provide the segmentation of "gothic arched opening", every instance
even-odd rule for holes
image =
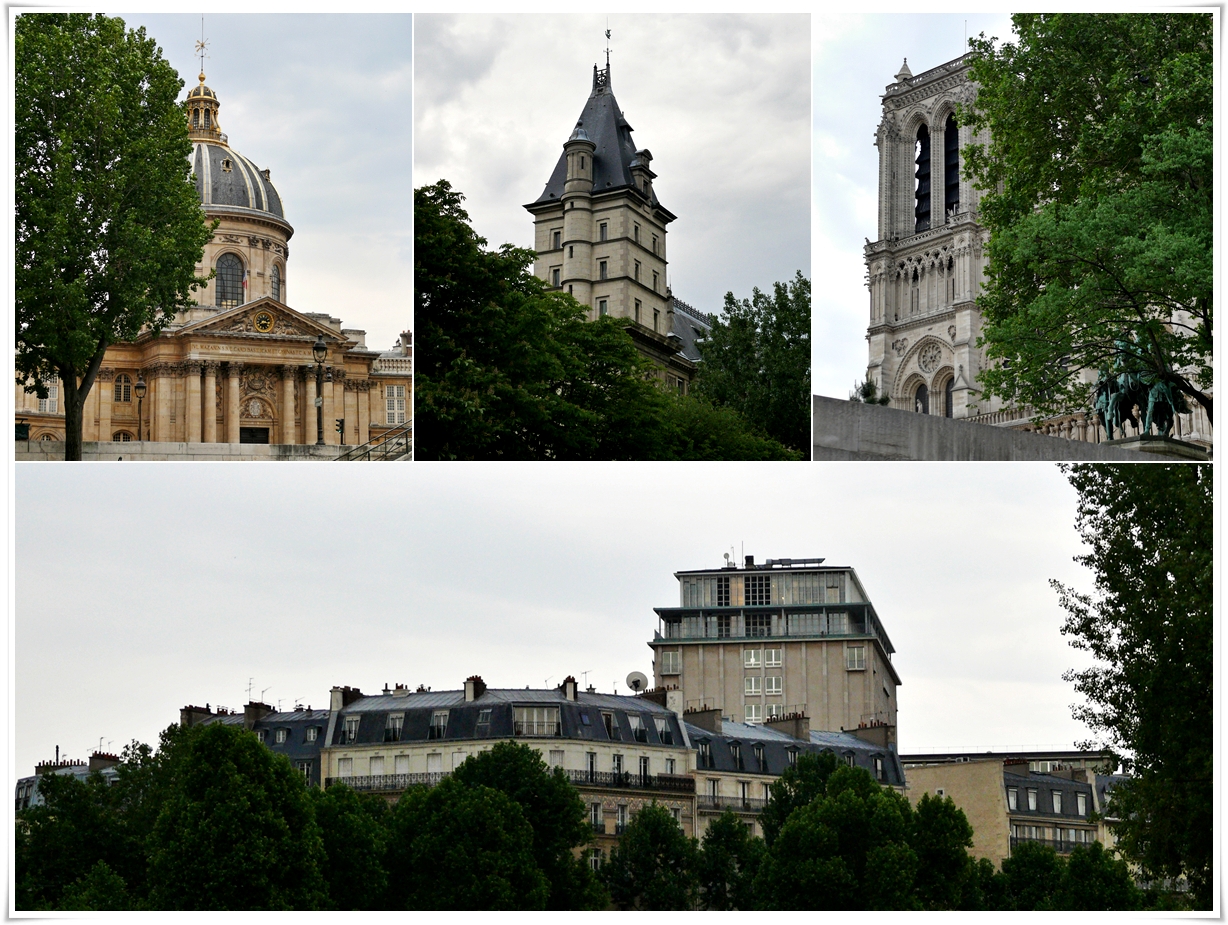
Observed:
[[[960,203],[959,190],[959,151],[958,128],[954,115],[952,114],[947,117],[944,128],[944,185],[945,189],[944,208],[946,215],[953,215],[959,212]]]
[[[916,154],[915,193],[915,232],[919,233],[930,228],[931,195],[930,135],[927,126],[923,125],[918,129],[915,150]]]
[[[925,414],[929,414],[929,391],[926,385],[923,383],[918,386],[914,395],[914,410],[919,413]]]

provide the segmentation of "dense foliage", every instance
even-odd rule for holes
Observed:
[[[65,458],[81,459],[82,409],[109,344],[135,339],[141,328],[159,329],[190,302],[190,293],[202,282],[194,273],[209,235],[190,176],[187,121],[176,99],[183,84],[144,29],[129,31],[120,19],[84,14],[26,13],[17,17],[14,36],[15,108],[15,276],[16,372],[39,396],[46,397],[45,381],[58,376],[62,383],[66,425]]]
[[[1089,389],[1080,370],[1135,374],[1147,385],[1162,383],[1199,403],[1211,416],[1213,172],[1213,43],[1211,14],[1015,14],[1015,40],[995,48],[996,39],[973,39],[972,78],[980,85],[976,102],[961,115],[976,130],[989,130],[989,144],[965,148],[966,163],[982,190],[981,219],[990,230],[988,282],[977,303],[984,315],[983,343],[994,364],[978,376],[986,394],[1024,402],[1045,413],[1090,406]]]
[[[1097,659],[1093,667],[1065,675],[1087,700],[1076,712],[1123,764],[1131,778],[1113,787],[1111,807],[1119,849],[1151,880],[1186,878],[1198,908],[1211,908],[1213,842],[1213,498],[1211,465],[1075,465],[1066,471],[1079,496],[1077,528],[1090,551],[1076,559],[1092,571],[1096,591],[1091,596],[1054,582],[1068,616],[1062,633]]]
[[[415,191],[415,316],[420,332],[415,391],[415,450],[417,459],[789,459],[801,456],[747,424],[737,411],[691,396],[679,397],[662,388],[651,364],[636,348],[623,323],[611,317],[586,322],[586,309],[569,295],[550,290],[532,274],[533,252],[508,245],[491,251],[471,227],[462,196],[443,180]]]

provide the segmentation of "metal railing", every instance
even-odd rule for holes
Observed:
[[[1051,847],[1060,854],[1069,854],[1076,846],[1081,845],[1088,847],[1097,840],[1093,837],[1091,841],[1078,841],[1064,838],[1060,839],[1036,838],[1021,836],[1010,836],[1010,846],[1012,850],[1022,843],[1035,843]]]
[[[768,800],[761,798],[744,798],[736,796],[714,796],[709,794],[697,796],[697,807],[699,811],[723,811],[727,809],[743,812],[760,813],[766,807]]]
[[[442,781],[451,772],[427,772],[360,776],[332,777],[326,779],[325,788],[331,787],[336,784],[344,784],[355,791],[402,791],[414,786],[424,785],[432,788]]]
[[[544,721],[515,721],[514,726],[514,734],[518,736],[561,737],[561,723]]]
[[[652,775],[642,775],[629,772],[603,772],[569,769],[565,772],[572,783],[593,786],[653,790],[681,793],[695,793],[695,780],[688,776],[662,774]]]
[[[335,461],[382,461],[407,459],[412,457],[412,421],[408,421],[360,446],[356,447],[337,457]]]

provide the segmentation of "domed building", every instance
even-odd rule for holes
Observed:
[[[86,403],[83,432],[85,458],[174,458],[213,459],[337,457],[351,447],[391,439],[408,453],[412,394],[412,336],[406,331],[392,349],[383,352],[367,348],[364,331],[346,327],[330,314],[297,312],[288,305],[288,244],[294,233],[268,169],[262,169],[231,147],[219,121],[220,102],[203,75],[184,101],[192,145],[191,166],[205,221],[218,223],[196,269],[198,276],[214,275],[196,294],[197,303],[157,333],[145,332],[134,342],[111,345]],[[28,425],[29,455],[55,457],[54,443],[64,438],[64,416],[57,383],[48,383],[48,399],[18,392],[17,423]],[[317,416],[322,419],[324,449],[318,446]],[[155,447],[116,446],[136,441],[153,442]],[[316,354],[323,356],[323,375],[317,378]],[[253,445],[275,445],[263,451]]]

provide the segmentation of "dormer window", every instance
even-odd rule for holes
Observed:
[[[224,172],[231,172],[233,167],[233,163],[231,159],[227,158],[223,158],[221,162],[221,167]]]

